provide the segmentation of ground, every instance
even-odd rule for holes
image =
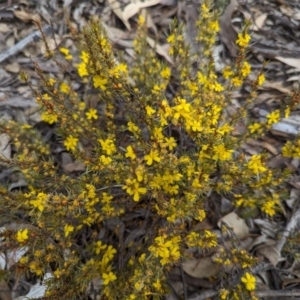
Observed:
[[[133,41],[139,12],[146,15],[150,39],[158,41],[157,54],[168,61],[166,35],[172,21],[177,18],[186,25],[185,29],[186,39],[193,46],[194,30],[199,4],[195,1],[158,0],[140,1],[114,1],[110,0],[94,1],[17,1],[9,0],[0,3],[0,119],[11,119],[37,126],[45,136],[50,129],[41,122],[39,109],[29,87],[18,80],[21,70],[29,74],[33,84],[38,84],[38,77],[34,71],[33,63],[38,63],[43,72],[59,76],[63,76],[55,64],[45,58],[46,50],[36,23],[40,24],[50,46],[54,49],[61,47],[67,48],[71,52],[75,49],[73,35],[85,25],[91,16],[100,16],[115,50],[123,54],[128,62],[132,61]],[[215,68],[220,70],[233,61],[237,53],[235,42],[237,35],[245,20],[251,20],[251,43],[247,57],[254,73],[265,67],[266,73],[266,81],[258,92],[258,96],[249,111],[249,117],[258,120],[279,106],[294,92],[299,90],[300,68],[300,5],[298,1],[278,0],[232,1],[226,4],[221,2],[215,5],[224,5],[223,13],[220,19],[221,28],[218,41],[214,50]],[[290,261],[282,251],[289,235],[298,230],[297,225],[300,213],[297,208],[300,186],[300,180],[296,171],[288,189],[289,196],[284,203],[283,213],[272,219],[262,217],[250,220],[247,224],[243,222],[233,213],[227,199],[221,199],[220,210],[228,213],[223,221],[233,228],[234,233],[245,243],[245,248],[259,258],[262,263],[253,271],[257,276],[257,294],[258,298],[296,299],[300,296],[299,277],[299,267],[296,261]],[[170,274],[169,282],[175,292],[166,299],[182,299],[197,300],[215,297],[217,293],[208,278],[218,272],[207,260],[199,259],[196,265],[187,263]],[[274,158],[268,162],[270,167],[279,167],[288,165],[297,170],[299,166],[299,159],[288,160],[279,155],[284,141],[294,139],[299,132],[300,118],[297,108],[288,119],[284,119],[274,125],[270,133],[261,139],[249,141],[242,146],[246,154],[256,154],[263,150],[272,153]],[[72,172],[80,171],[80,166],[73,162],[71,156],[65,155],[60,162],[65,171]],[[246,85],[233,93],[232,109],[245,99],[248,91]],[[5,136],[1,135],[0,144],[0,152],[10,155],[7,151]],[[201,224],[197,227],[215,228],[217,220],[212,219],[210,224]],[[17,298],[0,291],[0,298],[6,300]],[[5,181],[10,172],[4,169],[0,174],[0,180]],[[23,182],[15,181],[11,189],[22,186]],[[261,237],[253,244],[253,235]],[[187,291],[194,295],[187,298]],[[243,130],[237,126],[235,131]],[[211,274],[206,274],[209,267]],[[56,144],[57,149],[62,146]]]

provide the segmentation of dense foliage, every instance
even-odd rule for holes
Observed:
[[[220,74],[215,68],[212,53],[219,27],[218,12],[210,9],[209,1],[201,5],[197,39],[201,53],[192,53],[184,41],[183,26],[174,24],[167,39],[170,45],[168,61],[156,54],[155,47],[149,47],[144,17],[140,16],[134,47],[135,57],[131,65],[116,55],[99,20],[94,20],[79,34],[77,54],[65,48],[59,48],[65,62],[57,62],[66,77],[49,77],[36,65],[36,71],[40,78],[40,86],[32,86],[28,77],[24,73],[21,78],[30,85],[40,107],[42,119],[55,134],[56,143],[60,143],[63,151],[69,152],[79,167],[77,174],[66,172],[51,149],[51,143],[33,126],[12,121],[1,124],[1,131],[9,135],[15,150],[13,158],[1,158],[2,165],[12,168],[26,181],[26,188],[10,191],[4,183],[0,190],[0,211],[3,222],[18,224],[13,228],[9,227],[1,233],[9,250],[25,246],[26,254],[17,262],[16,271],[22,274],[29,272],[40,278],[48,271],[54,276],[46,281],[48,288],[46,295],[56,299],[81,299],[93,292],[103,299],[157,299],[171,291],[165,279],[172,267],[190,258],[219,250],[214,260],[222,265],[234,264],[240,275],[237,284],[229,286],[225,269],[219,274],[221,299],[249,297],[255,298],[255,279],[250,270],[258,261],[236,243],[225,247],[223,241],[213,230],[190,231],[190,224],[203,221],[210,212],[208,203],[211,196],[225,195],[244,217],[259,210],[270,218],[280,211],[281,202],[287,191],[283,188],[290,171],[283,169],[270,169],[266,164],[268,153],[247,156],[240,148],[241,142],[260,136],[282,117],[289,114],[290,106],[280,108],[267,115],[265,121],[253,123],[247,115],[259,87],[264,81],[263,69],[252,82],[248,77],[252,69],[246,58],[250,37],[247,24],[238,36],[239,54],[233,66],[228,66]],[[252,85],[248,98],[232,113],[230,109],[231,92],[246,83]],[[292,157],[299,152],[299,144],[290,142],[283,150],[284,155]],[[74,77],[86,93],[80,94],[72,84]],[[242,120],[245,125],[242,131],[235,131],[236,124]],[[49,58],[55,59],[57,54],[49,51]],[[97,95],[97,102],[90,101],[92,94]],[[228,228],[223,227],[224,238]],[[76,75],[69,69],[76,68]]]

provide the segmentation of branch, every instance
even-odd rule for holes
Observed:
[[[203,292],[194,294],[189,297],[188,300],[203,300],[216,296],[219,292],[220,287],[215,288],[217,289],[211,289],[204,291]],[[250,273],[256,274],[263,271],[264,271],[275,268],[270,264],[268,263],[262,263],[256,266],[251,269],[253,271]],[[237,279],[239,279],[239,276],[234,276],[229,282],[229,286],[232,286],[236,284]],[[266,291],[260,291],[262,292],[256,292],[258,293],[262,293]]]
[[[23,50],[26,46],[34,41],[38,41],[41,38],[42,34],[38,29],[37,31],[35,31],[25,38],[20,41],[12,47],[4,52],[0,54],[0,63],[1,63],[7,59],[15,55],[19,52]],[[46,25],[42,28],[42,32],[43,32],[47,35],[49,35],[51,33],[52,29],[50,25]]]
[[[285,230],[281,238],[277,243],[276,248],[280,253],[286,241],[289,236],[295,229],[300,219],[300,208],[298,208],[291,218],[287,225],[286,224]]]
[[[271,298],[284,297],[291,297],[300,296],[300,290],[298,289],[296,290],[273,290],[259,291],[255,292],[255,296],[259,297],[259,298],[263,297],[264,298],[273,297]]]

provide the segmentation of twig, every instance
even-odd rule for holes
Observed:
[[[281,238],[277,243],[276,248],[280,253],[286,241],[289,236],[295,229],[295,228],[297,225],[300,218],[300,208],[298,208],[286,226],[285,230]]]
[[[221,288],[219,287],[214,288],[216,289],[211,289],[204,291],[203,292],[194,294],[189,297],[188,300],[203,300],[216,296],[219,292],[217,291]],[[262,263],[252,268],[252,273],[255,274],[260,273],[258,272],[264,271],[269,269],[274,268],[271,264],[266,263]],[[240,276],[235,276],[230,280],[229,285],[230,286],[232,286],[236,284],[238,282],[236,282],[239,277]]]
[[[23,50],[27,45],[34,41],[38,41],[41,37],[42,35],[40,31],[38,30],[36,31],[35,31],[31,34],[25,38],[20,41],[12,47],[4,52],[0,54],[0,63],[1,63],[7,59],[15,55],[19,52]],[[52,26],[46,25],[42,28],[42,32],[47,35],[52,31],[51,27]]]
[[[0,282],[0,299],[5,300],[12,300],[11,291],[11,290],[8,285],[6,281],[2,279]]]
[[[300,296],[300,290],[298,289],[296,290],[273,290],[259,291],[255,291],[255,295],[259,298],[268,298],[287,297],[293,297]],[[212,297],[216,296],[219,292],[215,290],[208,290],[206,291],[205,291],[200,294],[195,294],[188,298],[188,300],[205,300]]]
[[[201,294],[198,293],[190,296],[188,299],[189,300],[203,300],[208,299],[217,295],[218,293],[218,291],[214,290],[209,290],[201,292]]]
[[[187,291],[186,283],[185,281],[185,277],[184,277],[185,275],[183,271],[183,268],[181,263],[180,267],[180,271],[182,280],[184,295],[184,300],[188,300]]]
[[[274,290],[256,291],[254,295],[260,298],[266,298],[270,297],[274,298],[281,297],[291,297],[300,296],[300,289],[296,289],[298,290]]]

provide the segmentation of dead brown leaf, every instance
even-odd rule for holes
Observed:
[[[267,150],[274,155],[278,155],[279,153],[279,152],[275,146],[271,144],[266,141],[259,141],[252,139],[248,141],[248,144],[252,146],[258,146],[263,148]]]
[[[84,164],[79,162],[74,162],[70,163],[63,165],[63,170],[68,173],[81,171],[85,171],[86,168]]]
[[[202,257],[204,258],[190,260],[183,262],[182,266],[184,271],[189,275],[193,277],[200,278],[206,278],[217,275],[221,269],[223,265],[216,263],[214,263],[210,257]]]
[[[280,4],[279,8],[282,13],[290,17],[293,17],[294,13],[295,13],[293,9],[292,8],[285,4],[281,5]]]
[[[14,62],[10,64],[8,64],[5,66],[5,70],[12,73],[19,73],[20,71],[20,66],[18,62]]]
[[[28,13],[28,12],[22,10],[18,11],[19,10],[14,10],[13,12],[16,18],[20,19],[21,20],[26,23],[30,22],[31,21],[35,21],[33,22],[40,23],[41,21],[41,19],[39,15],[37,14]]]
[[[273,89],[274,89],[279,91],[285,94],[290,94],[291,92],[291,90],[283,86],[283,82],[276,81],[274,82],[267,81],[259,88],[264,90]],[[299,62],[300,64],[300,59]]]
[[[255,30],[253,31],[257,31],[261,30],[267,18],[268,14],[267,13],[263,13],[255,17],[255,19],[253,23],[253,25],[251,25],[250,29]]]
[[[220,38],[221,40],[225,45],[229,51],[232,57],[236,57],[237,53],[237,48],[235,44],[235,42],[237,38],[237,34],[232,25],[231,20],[233,12],[237,9],[238,4],[236,0],[231,0],[230,3],[225,10],[224,13],[220,19]]]
[[[260,248],[256,250],[257,253],[262,255],[263,256],[268,260],[269,260],[271,264],[275,267],[280,260],[281,259],[281,255],[280,250],[279,252],[274,244],[274,246],[270,246],[266,245],[268,246],[264,246],[258,247]]]
[[[169,46],[169,44],[160,45],[155,42],[154,40],[149,37],[147,37],[147,41],[150,46],[155,49],[157,53],[165,58],[169,63],[173,64],[173,60],[170,56],[168,52]]]
[[[196,39],[197,33],[196,23],[198,18],[197,3],[192,1],[190,3],[185,6],[186,20],[185,39],[186,43],[190,45],[191,47],[192,52],[195,53],[199,51],[199,44],[196,43]]]
[[[298,200],[300,196],[300,189],[292,188],[290,192],[290,198],[285,201],[287,205],[290,209],[293,209],[294,207],[294,205]]]
[[[276,232],[278,229],[274,222],[270,222],[269,220],[257,219],[255,219],[254,222],[260,229],[262,235],[260,236],[254,241],[252,246],[254,246],[258,244],[259,243],[266,243],[267,238],[270,237],[275,239],[276,237]]]
[[[141,15],[146,19],[147,27],[147,28],[151,28],[155,34],[156,36],[158,32],[157,30],[157,27],[151,16],[147,11],[146,9],[142,9],[141,11]]]
[[[11,300],[13,299],[11,295],[11,288],[10,290],[9,286],[5,280],[4,279],[0,281],[0,299],[3,300]]]
[[[197,224],[192,227],[191,231],[195,231],[208,230],[212,230],[214,227],[207,218],[202,221],[203,222],[198,222]]]
[[[0,23],[0,32],[5,33],[9,32],[11,30],[7,24],[5,23]]]
[[[269,160],[266,163],[267,166],[272,169],[281,169],[285,168],[290,160],[289,158],[283,157],[282,155],[278,155],[274,157],[273,157]]]
[[[10,159],[11,157],[11,149],[10,138],[7,134],[3,133],[1,134],[0,135],[0,156],[4,156],[5,158]]]
[[[132,29],[131,28],[129,21],[129,19],[138,13],[141,9],[159,4],[161,0],[152,0],[142,1],[144,2],[138,1],[132,2],[127,5],[126,5],[122,10],[120,1],[110,0],[108,0],[109,4],[113,11],[122,21],[128,30]]]
[[[234,232],[234,233],[238,238],[242,238],[246,237],[249,233],[249,229],[245,221],[241,218],[234,212],[232,212],[220,219],[220,220],[218,223],[219,228],[221,228],[223,222],[224,223]]]
[[[295,68],[300,68],[300,60],[299,58],[285,57],[279,56],[275,56],[275,60],[276,59],[284,63],[285,64]]]
[[[285,278],[284,280],[283,278],[282,286],[285,287],[294,283],[300,283],[300,278]]]

